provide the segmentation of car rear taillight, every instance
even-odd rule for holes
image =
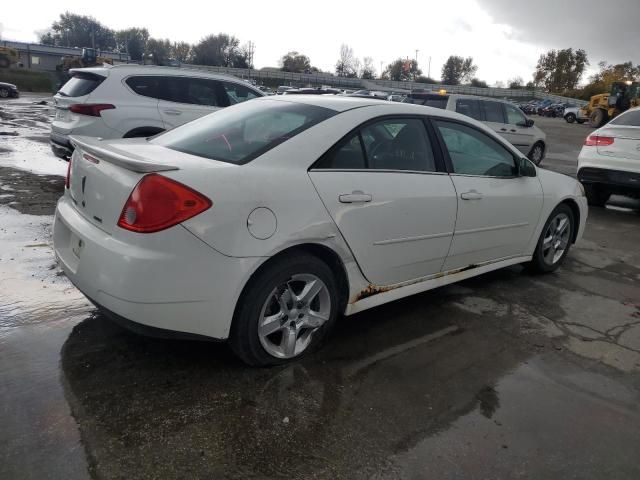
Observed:
[[[133,190],[123,208],[117,225],[124,229],[140,233],[151,233],[166,229],[183,222],[203,212],[212,206],[211,200],[192,189],[180,183],[158,174],[150,174],[143,177]]]
[[[69,110],[74,113],[83,115],[99,117],[102,111],[117,108],[111,104],[73,104],[69,106]]]
[[[70,181],[71,169],[71,165],[72,159],[70,158],[69,157],[68,166],[65,182],[65,188],[68,189],[70,188]]]
[[[608,146],[614,144],[614,138],[605,136],[593,135],[589,135],[586,139],[583,146]]]

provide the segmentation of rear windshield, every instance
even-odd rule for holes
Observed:
[[[88,73],[75,72],[70,80],[68,80],[58,92],[61,95],[67,97],[79,97],[87,95],[94,91],[98,85],[104,81],[105,77]]]
[[[630,126],[640,127],[640,110],[634,110],[625,113],[613,119],[610,123],[611,125]]]
[[[154,138],[151,142],[177,151],[202,157],[237,164],[243,164],[250,161],[314,125],[336,114],[334,110],[298,103],[269,100],[262,100],[242,103],[213,113],[193,122],[184,125]]]
[[[428,96],[420,95],[412,96],[414,95],[408,95],[402,103],[409,103],[427,106],[442,109],[446,109],[448,101],[448,97],[439,95],[432,95]]]

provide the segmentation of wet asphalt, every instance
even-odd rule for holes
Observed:
[[[32,104],[41,98],[27,97],[0,105],[0,279],[0,479],[157,479],[243,479],[248,478],[343,479],[494,479],[513,478],[640,479],[640,272],[640,203],[616,196],[605,209],[591,209],[584,239],[573,248],[564,267],[552,275],[532,276],[517,266],[428,292],[340,320],[326,348],[288,367],[250,370],[235,359],[224,344],[151,339],[128,332],[101,317],[61,274],[53,259],[50,234],[55,201],[63,189],[63,177],[15,169],[15,155],[41,150],[38,139],[45,135],[48,106]],[[589,127],[533,117],[550,138],[546,168],[574,173],[577,153]]]

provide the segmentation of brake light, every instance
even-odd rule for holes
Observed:
[[[74,113],[84,115],[92,116],[97,117],[101,116],[101,112],[104,110],[115,109],[116,107],[111,104],[73,104],[69,106],[69,110]]]
[[[213,206],[211,200],[194,190],[180,183],[158,174],[150,174],[143,177],[133,190],[123,208],[117,225],[124,229],[140,233],[151,233],[169,228],[197,215]]]
[[[65,188],[68,189],[70,188],[70,181],[71,169],[71,165],[72,159],[70,158],[69,157],[68,166],[65,182]]]
[[[593,135],[589,135],[586,139],[583,146],[608,146],[614,144],[614,138],[605,136]]]

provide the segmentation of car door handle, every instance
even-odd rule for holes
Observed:
[[[178,110],[170,109],[165,109],[164,112],[165,113],[169,115],[181,115],[182,112]]]
[[[508,130],[505,128],[501,128],[500,131],[506,132]]]
[[[483,197],[482,193],[480,193],[474,190],[471,190],[471,191],[463,193],[459,196],[464,200],[481,200]]]
[[[510,132],[514,132],[514,133],[518,131],[515,129],[511,129]]]
[[[361,191],[354,191],[350,194],[343,194],[339,195],[339,199],[340,203],[364,203],[372,201],[372,196]]]

